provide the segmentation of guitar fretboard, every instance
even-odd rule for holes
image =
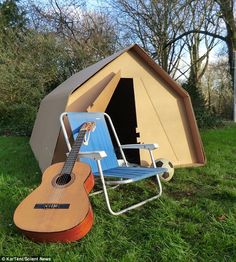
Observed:
[[[71,174],[75,163],[77,158],[78,153],[80,150],[82,143],[83,143],[86,132],[86,130],[81,130],[78,135],[72,148],[62,169],[61,174],[62,175],[66,174],[69,175]]]

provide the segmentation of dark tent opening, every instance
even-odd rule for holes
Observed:
[[[129,78],[121,78],[117,87],[110,101],[106,110],[106,113],[110,115],[120,140],[121,144],[137,144],[137,135],[136,130],[137,124],[135,104],[134,91],[133,79]],[[135,163],[139,164],[140,161],[139,156],[139,150],[131,149],[126,150],[126,156],[129,163]],[[116,145],[114,137],[112,136],[114,146]],[[120,158],[119,154],[117,157]]]

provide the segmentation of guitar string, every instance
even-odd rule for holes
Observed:
[[[69,153],[68,157],[73,154],[75,155],[75,153],[73,152],[77,151],[77,147],[78,149],[77,155],[79,151],[83,141],[86,131],[86,130],[80,130],[78,135],[75,141],[74,145]],[[61,198],[63,194],[65,187],[59,188],[61,187],[56,187],[56,193],[55,193],[48,199],[49,201],[49,203],[56,204],[60,203],[61,202]],[[66,161],[62,168],[60,172],[60,176],[55,180],[55,184],[57,185],[57,180],[62,174],[63,176],[63,172],[62,172],[64,168],[66,165],[67,159]],[[63,187],[64,183],[66,184],[66,178],[63,178],[62,176],[62,180],[59,182],[61,182]],[[53,212],[52,212],[51,217],[50,221],[52,218],[53,216]],[[67,166],[65,169],[69,170],[68,169],[68,164]],[[76,156],[74,163],[75,165],[76,158],[77,158]],[[73,164],[72,171],[74,166]],[[82,125],[82,127],[81,129],[84,127]],[[76,151],[75,149],[76,147]],[[77,144],[79,145],[76,145]]]
[[[64,173],[65,173],[64,179],[62,179],[62,185],[64,182],[65,184],[69,174],[70,176],[73,170],[74,165],[78,156],[77,157],[78,153],[79,152],[83,142],[85,134],[86,134],[86,129],[84,132],[84,129],[81,133],[81,136],[80,134],[77,136],[80,136],[76,141],[71,151],[70,152],[68,157],[63,167],[61,173],[63,177]]]
[[[83,142],[84,137],[86,133],[86,130],[80,130],[72,148],[60,172],[60,176],[55,180],[55,184],[57,185],[57,179],[64,175],[64,173],[63,169],[66,169],[64,170],[68,171],[68,166],[67,162],[68,158],[70,158],[69,161],[71,162],[73,156],[73,160],[75,158],[74,164],[71,168],[71,171],[70,176],[72,173],[72,171],[75,164],[76,159],[75,155],[78,154],[78,153]],[[60,181],[62,184],[62,188],[58,187],[56,187],[56,193],[52,194],[52,196],[48,199],[50,204],[50,208],[54,209],[54,204],[56,205],[61,203],[61,199],[65,190],[64,183],[66,184],[66,176],[64,179],[63,176],[61,181]],[[49,218],[46,220],[50,221],[53,219],[54,213],[55,212],[50,212]],[[83,125],[81,129],[83,129]],[[75,151],[79,150],[78,151],[78,152]]]
[[[83,125],[79,132],[77,137],[71,150],[69,153],[68,157],[70,157],[70,162],[72,158],[71,155],[73,156],[74,154],[73,160],[74,158],[74,163],[72,167],[71,166],[71,171],[70,176],[72,172],[75,164],[76,158],[77,160],[77,155],[81,147],[85,136],[87,131],[86,129],[84,130],[82,130],[84,126],[85,125]],[[57,204],[61,202],[61,198],[63,194],[65,187],[61,187],[63,188],[56,188],[57,192],[56,194],[53,194],[49,201],[53,204]],[[62,172],[65,166],[66,166],[67,160],[66,160],[60,172],[60,174],[64,175],[63,174],[63,172]],[[54,212],[50,212],[51,214],[49,219],[46,220],[50,221],[54,218],[53,217]],[[65,169],[69,167],[67,165],[67,167]],[[66,183],[66,179],[65,177],[65,181]],[[91,132],[91,130],[88,131]],[[64,181],[64,179],[61,180]],[[86,124],[85,122],[84,124]],[[53,208],[52,206],[51,208]],[[77,151],[78,149],[78,152]],[[55,182],[56,184],[56,181]]]
[[[57,189],[58,192],[54,198],[54,199],[58,201],[55,202],[60,202],[61,198],[61,197],[63,194],[68,176],[70,176],[72,180],[72,174],[73,168],[75,164],[76,158],[77,160],[77,155],[79,151],[83,141],[86,130],[80,130],[80,131],[77,137],[74,145],[69,153],[69,154],[66,161],[61,170],[60,175],[56,180],[55,182],[57,185],[57,181],[61,176],[60,184],[62,187],[60,188],[59,186]],[[74,163],[73,167],[72,165],[72,159]]]
[[[84,123],[84,124],[81,128],[78,135],[70,152],[64,165],[61,170],[60,175],[60,176],[56,179],[60,178],[61,175],[62,177],[62,178],[60,182],[62,186],[66,185],[67,184],[66,182],[68,178],[68,175],[71,176],[71,180],[72,178],[72,174],[73,168],[75,164],[76,160],[78,156],[78,152],[79,152],[81,147],[84,140],[85,135],[87,131],[88,130],[84,129],[84,125],[87,123]],[[54,197],[55,201],[57,199],[56,203],[57,202],[60,202],[61,197],[64,191],[63,189],[66,187],[61,187],[63,188],[58,188],[58,192]],[[70,182],[69,180],[68,184]]]

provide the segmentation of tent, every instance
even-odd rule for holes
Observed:
[[[203,146],[188,93],[182,88],[136,44],[135,44],[100,61],[73,75],[46,96],[41,102],[30,140],[30,144],[41,169],[43,171],[51,164],[65,160],[66,147],[60,127],[59,117],[62,112],[69,111],[107,112],[112,118],[122,144],[129,143],[159,143],[159,148],[155,153],[155,158],[167,158],[177,167],[183,167],[204,165],[206,161]],[[148,152],[135,152],[131,153],[128,160],[148,165],[149,157]]]

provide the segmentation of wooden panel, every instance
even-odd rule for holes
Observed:
[[[174,150],[168,140],[168,138],[160,118],[159,119],[158,113],[154,107],[148,93],[143,84],[140,78],[135,78],[134,81],[135,100],[136,104],[137,123],[138,127],[137,130],[140,134],[140,138],[139,138],[138,142],[143,143],[157,143],[160,147],[157,152],[156,158],[161,157],[170,159],[172,162],[177,163],[178,161],[174,152]],[[141,150],[140,157],[142,165],[147,165],[151,164],[149,152],[145,150]]]
[[[186,113],[188,117],[189,123],[189,125],[191,129],[192,138],[196,149],[196,152],[198,160],[197,162],[201,164],[206,164],[206,157],[204,153],[203,146],[198,128],[197,123],[195,118],[193,117],[194,113],[191,101],[189,97],[188,97],[184,99],[184,101],[186,109]]]
[[[120,70],[111,80],[99,95],[95,101],[91,104],[87,110],[89,112],[105,112],[106,109],[115,90],[119,82],[121,75]]]
[[[159,125],[149,131],[149,139],[153,138],[159,139],[161,143],[160,145],[160,149],[155,152],[155,158],[163,157],[168,159],[172,161],[174,165],[178,165],[182,163],[196,163],[197,161],[196,150],[193,142],[191,130],[189,124],[188,118],[186,114],[186,109],[184,104],[184,100],[176,94],[172,94],[168,91],[168,87],[165,85],[160,86],[153,81],[153,79],[147,78],[141,82],[146,92],[149,100],[155,113],[155,117],[149,122],[159,122]],[[144,129],[140,136],[145,141],[147,138],[147,131]],[[156,135],[160,133],[159,129],[162,129],[164,135]],[[164,149],[163,147],[164,141],[165,142]],[[167,143],[168,147],[165,147]]]
[[[89,82],[85,83],[84,85],[74,92],[70,96],[67,104],[66,111],[74,112],[79,111],[86,111],[89,106],[94,103],[94,102],[100,95],[107,86],[112,80],[116,74],[113,72],[108,72],[108,73],[104,75],[99,79],[97,80],[92,78]]]

